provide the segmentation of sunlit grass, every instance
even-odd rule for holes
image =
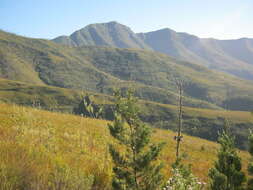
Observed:
[[[6,184],[11,183],[14,187],[24,183],[28,189],[36,185],[43,189],[48,188],[48,181],[61,183],[58,180],[66,180],[69,186],[75,189],[73,182],[82,184],[94,183],[97,189],[110,189],[110,182],[112,174],[112,163],[108,151],[107,144],[113,142],[107,129],[107,125],[108,121],[86,118],[65,114],[49,112],[41,110],[16,106],[14,105],[0,104],[0,167],[4,169],[0,176],[1,179],[6,179]],[[191,164],[194,173],[203,180],[207,182],[207,173],[216,158],[216,153],[218,148],[218,144],[205,140],[184,135],[181,152],[184,157],[184,162]],[[160,158],[165,163],[164,173],[167,179],[169,177],[172,163],[175,159],[175,142],[173,138],[175,134],[169,131],[154,129],[153,142],[167,142]],[[244,169],[246,168],[249,157],[248,153],[241,151],[240,154],[242,156]]]

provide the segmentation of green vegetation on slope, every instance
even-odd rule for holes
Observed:
[[[53,86],[68,88],[72,88],[81,90],[100,91],[102,87],[105,93],[112,93],[113,87],[127,88],[130,86],[135,88],[139,97],[150,100],[165,103],[171,103],[175,102],[176,96],[174,92],[167,92],[167,90],[144,84],[140,82],[134,82],[122,80],[96,68],[93,64],[93,60],[96,55],[92,55],[88,48],[85,48],[81,53],[79,49],[62,47],[49,41],[24,38],[3,32],[0,32],[0,76],[9,79],[22,81],[34,84],[47,84]],[[218,108],[210,103],[188,97],[185,101],[186,105],[198,107]],[[104,51],[101,48],[101,53]],[[91,48],[95,50],[96,52],[96,48]]]
[[[253,95],[253,87],[252,82],[239,79],[235,77],[210,70],[204,67],[194,64],[177,60],[162,54],[148,51],[99,47],[70,47],[58,45],[48,40],[31,39],[18,36],[3,32],[0,32],[0,77],[27,82],[35,84],[45,84],[53,86],[83,90],[87,90],[99,92],[103,89],[103,93],[111,93],[114,87],[128,88],[130,86],[136,89],[137,93],[141,98],[158,102],[165,103],[175,104],[176,96],[175,77],[186,80],[185,93],[185,105],[195,107],[204,107],[209,108],[213,106],[207,101],[220,106],[223,106],[226,99],[227,90],[233,95],[231,99],[246,93],[249,97]],[[240,105],[240,99],[237,99]]]

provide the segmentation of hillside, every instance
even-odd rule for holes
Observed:
[[[18,189],[20,186],[30,188],[36,186],[46,190],[48,186],[64,182],[74,189],[79,185],[87,188],[92,185],[94,189],[109,190],[112,173],[111,169],[112,165],[106,143],[113,142],[107,130],[107,125],[108,121],[98,120],[70,115],[50,112],[34,109],[4,104],[0,104],[0,150],[1,154],[0,161],[2,167],[1,184]],[[208,141],[188,136],[184,136],[184,140],[182,143],[182,150],[184,153],[184,162],[192,164],[193,172],[205,182],[208,170],[212,165],[216,157],[216,153],[218,145]],[[156,129],[153,138],[154,142],[162,141],[167,143],[160,158],[165,164],[163,172],[167,179],[170,174],[170,165],[175,159],[174,152],[175,148],[174,133],[167,130],[160,130]],[[245,170],[249,159],[248,153],[240,151],[243,163],[243,167]],[[15,179],[15,181],[4,181],[7,179]]]
[[[138,34],[144,42],[150,46],[154,50],[180,59],[207,66],[207,67],[232,74],[239,77],[252,80],[253,78],[253,39],[244,38],[240,39],[232,40],[219,40],[210,38],[208,39],[199,38],[196,36],[185,33],[176,32],[172,30],[168,29],[162,29],[154,32],[142,33]]]
[[[112,94],[113,88],[117,87],[125,89],[130,86],[136,89],[137,94],[140,98],[167,104],[176,104],[176,95],[177,89],[175,85],[175,78],[186,81],[186,85],[184,89],[185,95],[185,105],[194,107],[209,108],[216,106],[225,107],[226,100],[231,100],[238,105],[242,104],[239,97],[247,93],[245,99],[249,102],[248,106],[240,106],[245,110],[250,110],[252,107],[252,99],[249,98],[253,95],[253,83],[242,79],[208,69],[205,67],[188,62],[180,61],[168,56],[150,51],[91,46],[79,47],[70,47],[59,45],[47,40],[26,38],[3,32],[0,32],[0,77],[13,80],[16,80],[38,85],[46,85],[83,90]],[[230,92],[229,96],[226,95]]]
[[[10,104],[14,103],[20,105],[27,106],[60,112],[71,113],[75,112],[74,110],[78,107],[83,97],[89,94],[93,102],[97,105],[104,108],[103,114],[103,118],[109,120],[113,119],[111,111],[113,107],[112,105],[114,98],[110,96],[102,94],[86,91],[81,91],[55,87],[47,86],[33,85],[16,81],[12,81],[4,79],[0,79],[0,102],[4,102]],[[183,129],[184,133],[210,140],[215,141],[217,140],[218,132],[222,130],[226,119],[231,123],[231,129],[236,138],[237,143],[237,147],[244,149],[247,148],[247,141],[249,128],[252,130],[253,122],[253,117],[249,112],[235,111],[228,111],[213,109],[205,109],[193,108],[184,106],[183,111],[183,120],[184,125]],[[178,108],[174,105],[162,104],[149,101],[140,100],[139,105],[141,109],[141,120],[156,128],[161,128],[165,129],[176,130],[177,124],[177,116]]]
[[[93,65],[96,58],[93,53],[99,53],[103,56],[106,49],[96,49],[94,46],[92,53],[89,47],[83,49],[69,48],[63,47],[46,40],[40,40],[21,37],[0,31],[0,77],[29,83],[39,85],[48,84],[48,85],[74,89],[95,91],[100,92],[102,87],[106,93],[112,93],[112,89],[117,86],[123,88],[130,86],[137,89],[139,95],[146,99],[155,100],[159,102],[168,103],[175,102],[176,96],[174,92],[169,92],[166,90],[138,82],[133,82],[118,78],[108,73],[106,73]],[[213,106],[209,103],[195,99],[189,98],[185,103],[190,106],[207,105],[204,107],[211,107]],[[116,54],[118,50],[112,50],[108,49],[109,53]],[[128,58],[124,58],[128,62],[129,62]],[[127,49],[125,53],[129,53]],[[115,63],[116,60],[112,61]]]
[[[229,73],[244,79],[253,79],[253,39],[245,38],[230,40],[219,40],[210,38],[206,39],[185,33],[175,31],[167,28],[145,33],[135,33],[128,27],[116,22],[108,22],[110,23],[91,24],[75,32],[69,36],[61,36],[52,40],[55,42],[61,44],[73,46],[83,46],[88,45],[105,46],[123,48],[128,48],[152,50],[166,54],[182,60],[187,61],[206,66],[210,68]]]

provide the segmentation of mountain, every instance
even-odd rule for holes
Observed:
[[[123,48],[130,48],[152,50],[166,54],[182,60],[206,66],[209,68],[229,73],[244,79],[253,80],[253,39],[245,38],[233,40],[220,40],[209,38],[200,38],[196,36],[185,33],[177,32],[167,28],[151,32],[135,34],[130,28],[116,22],[108,22],[110,23],[93,24],[85,27],[69,36],[63,36],[53,39],[54,42],[72,46],[81,46],[90,45],[105,46]]]
[[[144,33],[139,33],[138,36],[155,51],[164,53],[175,57],[180,58],[183,60],[190,60],[190,61],[194,60],[194,62],[201,63],[205,63],[203,59],[201,59],[197,56],[189,51],[183,44],[184,43],[189,45],[187,46],[191,46],[194,44],[192,43],[197,43],[198,39],[197,37],[183,33],[181,34],[174,31],[168,28],[152,32]]]
[[[124,48],[134,48],[149,49],[149,47],[140,39],[138,37],[129,27],[123,25],[116,22],[111,22],[107,23],[97,24],[92,24],[87,26],[82,29],[75,32],[68,37],[69,36],[61,36],[52,40],[55,42],[67,45],[78,46],[91,45],[106,46]]]
[[[253,80],[253,39],[244,38],[235,40],[229,40],[205,39],[185,33],[179,33],[169,29],[163,29],[153,32],[143,33],[137,34],[141,39],[154,50],[160,52],[167,54],[180,59],[189,61],[195,63],[204,65],[210,68],[229,73],[243,78]]]
[[[112,94],[113,88],[117,87],[124,89],[131,86],[136,89],[136,95],[143,99],[169,104],[176,104],[177,96],[177,88],[175,84],[175,78],[186,81],[184,91],[185,97],[184,104],[188,106],[195,107],[217,108],[217,106],[223,107],[229,98],[233,98],[233,102],[240,105],[241,95],[248,95],[244,99],[248,100],[248,106],[242,110],[249,110],[252,106],[253,87],[252,82],[240,79],[223,73],[210,70],[203,66],[175,59],[166,55],[147,50],[125,49],[93,46],[75,47],[63,46],[48,40],[34,39],[19,36],[4,32],[0,32],[0,77],[13,80],[16,80],[38,85],[47,85],[73,89],[82,89],[109,94]],[[227,90],[234,92],[227,96]]]
[[[157,83],[152,84],[148,75],[142,76],[139,74],[147,68],[147,73],[153,73],[154,77],[160,73],[153,70],[155,66],[149,69],[147,64],[152,65],[152,61],[147,60],[153,56],[152,52],[145,52],[123,49],[119,49],[96,47],[88,47],[76,48],[64,47],[47,40],[41,40],[21,37],[5,32],[0,32],[0,77],[13,80],[25,82],[37,85],[48,85],[66,88],[84,90],[82,89],[98,92],[103,91],[110,95],[115,87],[124,88],[131,86],[137,90],[137,95],[143,99],[152,100],[163,103],[170,103],[175,104],[177,97],[175,87],[169,87],[173,90],[169,90],[166,80],[161,82],[165,84],[162,86]],[[191,97],[185,97],[185,105],[196,107],[218,108],[218,107],[206,101]],[[130,74],[134,68],[128,68],[132,64],[138,64],[138,61],[143,62],[132,76],[134,80],[130,80]],[[166,62],[170,61],[172,65],[174,63],[165,56],[168,60],[163,63],[163,67],[168,67]],[[138,74],[141,78],[137,78]]]

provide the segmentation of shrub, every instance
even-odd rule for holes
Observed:
[[[163,190],[201,190],[203,189],[205,184],[204,182],[200,182],[191,172],[189,174],[185,175],[185,171],[184,173],[181,169],[175,168],[173,168],[172,171],[173,175],[172,176],[167,182],[166,187],[163,188]]]

